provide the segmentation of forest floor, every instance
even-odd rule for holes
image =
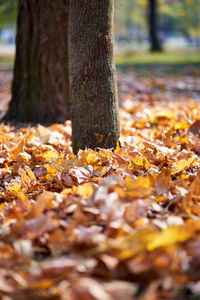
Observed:
[[[47,299],[76,300],[153,300],[166,299],[193,300],[200,299],[200,103],[200,69],[198,65],[168,65],[135,66],[118,70],[119,102],[122,134],[121,138],[122,146],[113,151],[102,149],[96,152],[89,149],[79,152],[77,156],[71,153],[71,125],[69,120],[64,124],[54,124],[47,128],[40,125],[18,129],[2,124],[0,126],[0,166],[0,299],[5,300]],[[4,114],[10,98],[12,73],[5,70],[0,72],[0,109]]]

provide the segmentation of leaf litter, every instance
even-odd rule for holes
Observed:
[[[200,292],[200,170],[200,126],[199,99],[186,98],[182,99],[172,78],[161,79],[153,78],[135,78],[132,73],[119,74],[120,109],[122,134],[121,139],[122,147],[117,146],[116,151],[101,149],[94,151],[90,149],[80,150],[77,156],[72,153],[71,142],[71,123],[67,120],[64,125],[54,124],[47,128],[40,125],[18,129],[7,125],[0,124],[0,166],[0,295],[1,299],[87,299],[92,300],[153,299],[198,299]],[[184,89],[188,86],[194,96],[197,79],[188,78],[185,82],[183,77]]]

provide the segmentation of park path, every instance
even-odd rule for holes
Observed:
[[[15,53],[15,45],[13,44],[9,44],[11,45],[0,45],[0,55],[7,56],[13,56]]]

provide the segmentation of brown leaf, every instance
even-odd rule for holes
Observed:
[[[45,233],[53,230],[56,226],[55,222],[53,221],[51,217],[47,215],[47,216],[35,218],[30,220],[27,220],[22,227],[22,232],[25,239],[29,239],[32,240],[43,235]]]
[[[162,169],[160,174],[157,175],[159,176],[157,176],[155,184],[156,192],[158,196],[162,195],[167,192],[169,191],[170,187],[171,174],[171,170],[169,169]]]
[[[90,171],[82,167],[75,167],[70,169],[69,173],[74,180],[77,180],[75,181],[79,184],[83,184],[81,183],[85,182],[89,181],[90,177]]]
[[[199,136],[200,136],[200,119],[197,120],[191,125],[189,129],[188,128],[189,133],[191,133],[196,136],[196,135]]]
[[[75,300],[81,300],[79,299],[86,300],[114,300],[110,294],[109,296],[109,293],[105,291],[105,289],[102,284],[95,280],[90,278],[82,278],[77,281],[76,280],[76,284],[72,286],[72,292],[74,299]]]

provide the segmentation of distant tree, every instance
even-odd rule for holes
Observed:
[[[0,0],[0,25],[1,27],[8,26],[15,26],[16,19],[17,15],[17,0]]]
[[[158,36],[158,21],[157,4],[157,0],[149,0],[148,11],[149,32],[150,41],[151,45],[151,49],[150,50],[154,52],[155,51],[162,51],[162,49]]]
[[[113,12],[114,0],[74,0],[70,1],[69,20],[69,66],[71,102],[72,124],[72,134],[73,150],[76,154],[79,149],[103,147],[108,148],[115,148],[120,132],[120,128],[118,106],[116,76],[113,51]]]
[[[27,0],[19,0],[18,11],[17,34],[16,54],[14,70],[14,76],[12,88],[12,97],[9,108],[3,120],[6,122],[10,121],[17,122],[29,122],[34,123],[49,124],[57,122],[62,122],[67,118],[61,110],[63,108],[69,112],[69,93],[68,70],[68,18],[69,0],[58,0],[54,1],[46,0],[39,1]]]

